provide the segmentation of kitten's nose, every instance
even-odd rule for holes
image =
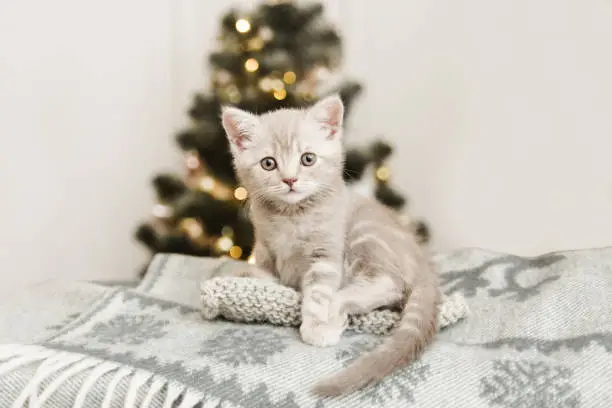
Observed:
[[[283,178],[282,181],[283,182],[289,186],[291,189],[293,186],[293,184],[298,180],[295,178]]]

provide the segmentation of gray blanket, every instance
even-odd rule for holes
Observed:
[[[349,332],[337,347],[321,349],[303,344],[295,328],[224,322],[204,322],[199,315],[199,279],[211,275],[223,260],[172,255],[157,255],[146,278],[137,288],[103,288],[97,285],[48,283],[0,305],[0,407],[18,406],[53,407],[300,407],[507,407],[612,407],[612,248],[595,249],[552,253],[531,259],[477,249],[467,249],[436,256],[445,293],[461,292],[467,299],[472,315],[442,332],[420,360],[374,386],[342,398],[318,400],[308,392],[316,379],[334,372],[381,341],[380,337]]]

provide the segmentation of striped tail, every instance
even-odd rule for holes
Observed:
[[[396,370],[406,366],[413,361],[418,358],[427,345],[432,342],[437,330],[438,305],[440,301],[440,294],[436,280],[433,273],[428,276],[423,276],[416,282],[404,308],[401,320],[395,330],[381,345],[370,352],[358,358],[350,365],[338,373],[317,383],[313,391],[320,396],[336,396],[353,392],[372,384],[376,383]]]

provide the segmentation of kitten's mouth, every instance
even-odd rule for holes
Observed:
[[[289,188],[283,195],[283,200],[288,202],[291,203],[296,203],[301,200],[305,198],[303,192],[304,191],[299,191],[293,188]]]

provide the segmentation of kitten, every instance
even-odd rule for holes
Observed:
[[[414,360],[433,339],[436,332],[437,306],[440,296],[435,271],[413,234],[402,228],[392,211],[375,201],[359,196],[348,189],[343,180],[344,153],[342,135],[344,108],[340,98],[336,95],[323,99],[307,109],[282,109],[257,116],[234,107],[223,107],[221,117],[229,142],[237,177],[250,194],[249,210],[255,233],[254,253],[257,265],[274,279],[303,293],[300,333],[304,342],[317,346],[331,346],[338,343],[346,326],[347,314],[365,313],[384,306],[401,308],[403,312],[399,326],[378,348],[359,358],[343,371],[318,383],[314,391],[323,396],[339,395],[354,391],[377,381]]]

